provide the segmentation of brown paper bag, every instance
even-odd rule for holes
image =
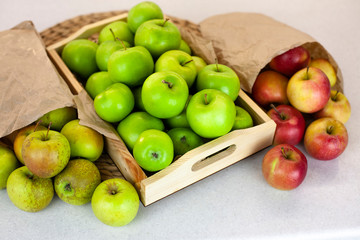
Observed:
[[[39,35],[31,22],[23,22],[14,28],[6,31],[0,32],[0,99],[0,138],[10,134],[16,130],[31,124],[44,114],[52,110],[68,106],[74,106],[73,97],[67,86],[55,69],[48,57],[43,43]]]
[[[343,79],[342,74],[336,62],[323,46],[310,36],[285,24],[264,15],[255,13],[243,13],[237,12],[209,17],[200,23],[200,31],[205,38],[211,40],[218,58],[219,62],[228,66],[235,70],[240,79],[242,89],[247,92],[251,93],[252,87],[259,73],[270,61],[274,57],[290,49],[301,45],[308,49],[312,58],[324,58],[329,60],[337,72],[337,82],[333,89],[343,91]]]

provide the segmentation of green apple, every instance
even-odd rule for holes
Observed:
[[[139,197],[136,190],[130,183],[123,179],[119,178],[112,178],[104,181],[98,185],[93,194],[91,202],[92,209],[96,217],[102,222],[107,225],[118,227],[119,226],[123,226],[128,224],[136,217],[139,207]]]
[[[98,39],[99,44],[103,43],[103,42],[112,40],[113,41],[119,39],[127,42],[131,45],[135,44],[134,43],[134,36],[129,27],[127,23],[123,21],[116,21],[107,25],[100,31]]]
[[[54,194],[53,184],[51,178],[41,178],[35,175],[25,166],[23,166],[13,171],[10,175],[7,182],[7,187],[6,185],[8,195],[13,204],[20,209],[27,212],[37,212],[45,208],[49,205],[53,198]]]
[[[142,99],[141,95],[142,87],[143,86],[138,86],[140,87],[137,87],[133,89],[132,90],[134,96],[135,104],[135,108],[141,111],[145,111],[144,105]]]
[[[198,73],[206,66],[207,66],[207,64],[204,59],[203,59],[200,57],[196,56],[192,56],[194,62],[197,70],[197,74]]]
[[[200,136],[206,138],[215,138],[227,134],[232,128],[235,120],[236,112],[235,104],[229,96],[221,91],[216,89],[205,89],[198,92],[191,98],[186,111],[186,115],[190,126],[193,131]]]
[[[85,89],[88,93],[93,100],[98,94],[99,94],[105,90],[111,85],[114,83],[111,79],[108,72],[104,71],[100,71],[102,72],[97,72],[91,75],[88,79],[85,86]]]
[[[225,93],[230,96],[233,101],[237,98],[240,90],[240,81],[236,73],[230,68],[224,65],[220,64],[211,64],[204,67],[199,73],[197,77],[196,86],[198,91],[205,89],[216,89],[221,91]]]
[[[55,191],[58,197],[65,202],[74,205],[82,205],[87,203],[91,201],[92,195],[96,188],[101,182],[101,176],[99,171],[95,164],[88,160],[84,159],[76,159],[70,161],[63,171],[56,176],[55,175],[54,184]]]
[[[163,122],[159,118],[154,117],[146,112],[133,112],[120,122],[117,128],[117,130],[121,138],[126,144],[130,150],[132,150],[136,141],[141,133],[146,130],[151,129],[157,129],[163,131],[165,128]]]
[[[9,176],[14,170],[20,166],[19,162],[16,158],[14,152],[10,149],[4,146],[0,145],[0,189],[2,189],[6,188],[6,183]]]
[[[20,129],[16,135],[13,146],[14,152],[18,160],[23,164],[24,164],[24,162],[21,151],[22,150],[22,146],[25,139],[28,135],[35,131],[44,130],[48,129],[38,124],[37,125],[33,124]]]
[[[185,52],[178,50],[171,50],[162,54],[158,59],[155,64],[155,72],[172,71],[178,73],[187,83],[189,88],[192,86],[196,78],[197,74],[197,72],[195,64],[191,56]]]
[[[192,53],[191,49],[187,43],[187,42],[182,39],[180,45],[179,50],[183,51],[190,55],[192,54]]]
[[[157,58],[165,52],[171,50],[175,50],[179,48],[181,41],[181,35],[179,30],[176,25],[166,19],[165,20],[161,19],[155,19],[147,21],[140,25],[136,32],[134,41],[136,46],[142,46],[148,49],[151,54],[154,58]]]
[[[91,128],[79,124],[79,118],[68,123],[62,128],[61,133],[66,137],[70,144],[71,152],[71,158],[83,158],[93,162],[97,160],[101,156],[104,147],[104,143],[103,136],[99,133]]]
[[[168,72],[157,72],[149,76],[145,81],[142,87],[142,98],[144,106],[147,112],[154,116],[158,118],[170,118],[179,115],[182,111],[184,109],[189,93],[188,87],[186,82],[181,76],[174,72],[166,71]]]
[[[134,146],[133,151],[133,155],[136,161],[141,167],[147,171],[152,172],[158,171],[163,169],[170,165],[173,160],[174,156],[174,148],[173,143],[169,135],[162,131],[155,129],[150,129],[142,132],[138,138]]]
[[[113,123],[118,122],[125,118],[134,108],[134,97],[129,87],[124,84],[120,83],[114,83],[104,91],[97,95],[94,100],[94,106],[95,110],[99,117],[106,121]]]
[[[108,69],[108,61],[110,57],[114,52],[131,46],[128,42],[124,41],[113,40],[109,40],[102,43],[101,43],[97,49],[96,54],[96,62],[98,66],[98,68],[102,71],[107,71]]]
[[[188,128],[174,128],[170,130],[166,133],[169,135],[173,142],[175,155],[182,155],[191,150],[203,144],[204,142],[202,138],[200,137],[190,129]]]
[[[43,178],[49,178],[53,177],[62,171],[68,163],[70,156],[70,146],[69,142],[66,137],[62,134],[56,131],[50,130],[44,130],[40,131],[36,131],[32,133],[26,137],[23,143],[22,150],[22,154],[24,162],[28,169],[37,176]]]
[[[108,64],[108,71],[111,78],[113,82],[120,82],[125,84],[131,87],[140,86],[144,81],[154,70],[154,63],[153,59],[151,55],[147,49],[141,46],[134,47],[117,51],[112,54],[109,59]]]
[[[68,122],[72,120],[77,119],[77,111],[75,108],[71,107],[66,107],[62,108],[59,108],[49,112],[45,114],[37,120],[39,121],[41,120],[40,124],[45,127],[51,126],[49,128],[56,131],[60,131],[64,125]]]
[[[168,129],[176,128],[190,128],[190,126],[187,120],[186,115],[186,109],[192,95],[189,95],[185,106],[183,110],[180,114],[170,118],[164,119],[164,122]]]
[[[238,106],[235,106],[236,110],[236,115],[234,123],[232,130],[248,128],[253,126],[253,120],[250,114],[244,109]]]
[[[97,44],[89,40],[85,39],[77,39],[71,41],[64,46],[62,53],[62,58],[64,62],[70,70],[77,74],[81,77],[87,79],[90,75],[98,70],[96,62],[96,53],[98,46]]]
[[[133,33],[135,33],[140,25],[145,22],[149,20],[156,19],[163,19],[163,13],[161,9],[156,3],[149,1],[143,1],[131,8],[128,13],[127,22],[130,29]]]

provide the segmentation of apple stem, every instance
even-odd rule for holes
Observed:
[[[110,29],[109,29],[113,36],[114,40],[114,42],[117,38],[115,35],[115,34],[112,29],[111,27]]]
[[[162,25],[160,26],[164,27],[164,25],[165,25],[168,20],[169,22],[169,18],[165,18],[167,19],[164,19],[164,21]]]
[[[340,91],[336,91],[335,95],[332,97],[332,100],[335,101],[337,100],[337,96],[339,92]]]
[[[205,92],[204,97],[204,99],[205,105],[209,105],[208,104],[207,94]]]
[[[288,156],[285,151],[284,147],[281,147],[281,151],[283,155],[287,160],[288,158]]]
[[[71,187],[69,183],[65,186],[65,190],[67,191],[71,191]]]
[[[275,109],[274,110],[279,116],[282,120],[285,120],[285,116],[281,113],[279,111],[275,106],[274,104],[270,104],[271,108]]]
[[[173,84],[172,83],[165,80],[162,80],[162,84],[163,83],[167,84],[169,88],[172,88]]]
[[[307,66],[306,74],[306,78],[308,81],[309,77],[308,73],[309,71],[309,66]]]
[[[331,134],[333,130],[333,126],[329,126],[327,129],[327,133],[330,134]]]
[[[42,121],[43,120],[39,120],[36,124],[34,129],[34,133],[37,129],[37,128]]]
[[[216,59],[215,57],[215,61],[217,72],[219,72],[218,61],[217,57]]]
[[[52,122],[49,122],[49,127],[48,125],[47,133],[45,139],[48,140],[48,134],[50,130],[50,128],[52,124]]]
[[[180,65],[183,66],[193,61],[193,59],[190,60]]]

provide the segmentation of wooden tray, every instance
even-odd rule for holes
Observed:
[[[252,115],[254,122],[254,127],[246,129],[233,131],[223,136],[213,140],[197,148],[190,151],[183,155],[166,168],[148,177],[145,172],[141,169],[121,139],[116,140],[105,138],[106,144],[106,151],[119,169],[124,177],[133,184],[138,191],[143,205],[146,206],[175,192],[212,174],[231,165],[264,148],[272,144],[273,139],[276,126],[275,122],[268,117],[266,113],[249,98],[246,93],[241,90],[237,99],[236,104],[244,108]],[[47,48],[48,54],[50,58],[74,94],[78,94],[82,91],[85,91],[83,86],[74,76],[61,59],[60,54],[64,46],[70,41],[75,39],[92,37],[106,25],[117,20],[126,20],[127,13],[123,13],[85,26],[80,29],[68,37],[52,45]],[[187,25],[190,23],[186,21]]]

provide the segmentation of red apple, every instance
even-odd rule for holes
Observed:
[[[252,88],[252,97],[260,106],[265,107],[269,106],[272,103],[285,104],[289,103],[286,92],[288,82],[288,78],[279,73],[272,71],[266,71],[259,74]]]
[[[323,109],[318,112],[314,115],[316,119],[326,117],[331,117],[340,121],[345,124],[348,120],[350,118],[351,112],[351,108],[350,104],[348,100],[343,93],[333,90],[331,92],[331,97],[330,97],[328,102]]]
[[[289,50],[282,54],[277,56],[271,60],[270,65],[270,67],[274,70],[279,72],[289,77],[290,77],[299,70],[303,68],[307,67],[310,61],[310,54],[306,49],[301,46],[297,47]]]
[[[310,124],[306,130],[304,138],[304,145],[307,152],[313,157],[319,160],[331,160],[339,156],[345,149],[348,143],[348,134],[346,129],[343,123],[335,119],[331,118],[321,118],[314,121]]]
[[[292,106],[286,105],[280,105],[276,107],[272,105],[273,109],[269,110],[267,113],[270,117],[270,118],[274,120],[277,125],[273,142],[274,145],[285,143],[289,144],[294,145],[298,144],[302,139],[305,131],[305,122],[304,118],[300,112]]]
[[[304,154],[300,150],[293,146],[289,144],[281,144],[276,146],[270,150],[266,153],[263,159],[262,168],[263,175],[268,184],[275,188],[282,190],[290,190],[295,188],[299,186],[303,181],[306,175],[307,171],[307,160]]]
[[[287,94],[290,104],[300,111],[306,113],[313,113],[318,111],[325,107],[330,97],[330,83],[327,77],[320,69],[312,67],[308,67],[301,70],[294,74],[290,79],[288,83],[287,90]]]

